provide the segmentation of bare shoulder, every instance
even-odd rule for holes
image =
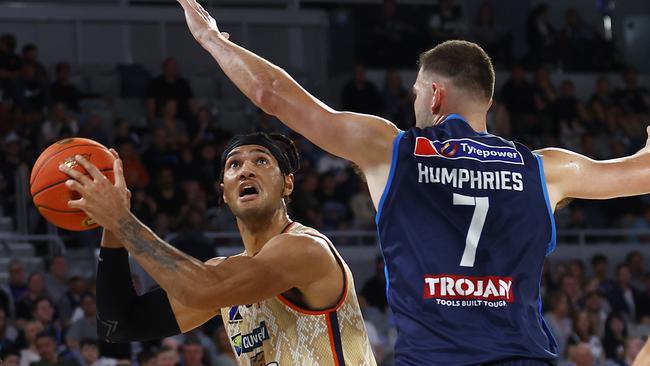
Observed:
[[[264,247],[260,253],[267,251],[272,251],[280,254],[300,256],[306,256],[310,257],[327,255],[331,252],[328,247],[329,245],[326,240],[316,235],[312,235],[307,233],[283,233],[272,238]]]

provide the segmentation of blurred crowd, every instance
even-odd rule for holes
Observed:
[[[456,0],[441,0],[424,4],[397,4],[397,0],[384,0],[381,5],[339,5],[331,12],[334,26],[350,23],[354,37],[357,60],[375,68],[412,68],[419,53],[443,41],[451,39],[463,39],[477,42],[488,52],[496,64],[509,68],[516,61],[514,45],[514,32],[525,35],[526,49],[520,58],[527,68],[534,69],[542,65],[548,65],[570,71],[602,72],[616,69],[623,64],[611,40],[611,34],[601,24],[597,25],[586,22],[575,8],[565,8],[563,23],[554,24],[550,15],[552,10],[549,4],[538,2],[520,22],[508,22],[510,14],[497,13],[493,8],[493,3],[485,1],[466,9]],[[593,11],[603,16],[611,16],[610,9],[595,6]]]
[[[98,338],[94,279],[78,275],[70,269],[65,256],[56,256],[48,262],[47,271],[26,273],[25,265],[18,259],[12,259],[9,266],[9,282],[7,286],[0,286],[0,358],[9,366],[111,366],[118,365],[165,366],[233,366],[236,358],[220,319],[216,318],[190,333],[161,340],[123,344],[109,344]],[[650,332],[650,271],[646,268],[643,254],[634,250],[620,263],[611,263],[605,255],[597,254],[587,263],[579,259],[547,262],[544,268],[541,286],[543,317],[557,343],[562,366],[629,366]],[[384,263],[380,255],[376,261],[376,274],[361,282],[358,288],[360,303],[373,350],[380,366],[393,366],[393,347],[397,335],[385,295]],[[140,294],[147,290],[135,271],[132,280],[135,290]]]

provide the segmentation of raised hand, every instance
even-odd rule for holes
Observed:
[[[196,40],[200,43],[208,39],[211,34],[221,35],[227,39],[229,34],[225,33],[220,33],[215,20],[196,0],[177,0],[183,8],[185,14],[186,22],[190,31]]]
[[[65,165],[61,165],[59,169],[71,177],[66,183],[68,188],[77,192],[82,196],[77,200],[72,200],[68,202],[68,207],[81,209],[98,224],[109,230],[117,229],[120,220],[130,215],[129,205],[129,198],[130,194],[127,188],[123,173],[122,161],[118,158],[115,160],[113,169],[115,180],[114,184],[105,176],[91,163],[80,155],[76,155],[75,160],[88,172],[88,176]],[[115,156],[115,152],[111,151]]]

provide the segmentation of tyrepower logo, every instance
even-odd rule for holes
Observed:
[[[452,139],[441,142],[437,140],[433,141],[423,137],[417,137],[414,152],[414,156],[425,157],[439,157],[452,160],[463,159],[467,159],[487,163],[495,162],[522,165],[524,164],[522,156],[514,147],[508,146],[495,146],[487,145],[471,139]]]
[[[424,299],[431,299],[466,300],[503,301],[510,303],[514,302],[514,297],[512,291],[512,277],[506,277],[491,276],[483,277],[476,277],[449,275],[425,275],[424,280]]]

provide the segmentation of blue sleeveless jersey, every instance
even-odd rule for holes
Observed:
[[[555,360],[557,346],[541,316],[540,281],[544,258],[555,247],[555,226],[547,195],[541,160],[522,145],[488,134],[475,132],[460,115],[451,115],[440,125],[422,129],[414,128],[399,134],[394,141],[392,162],[388,182],[381,198],[376,218],[386,267],[388,301],[394,314],[398,333],[396,351],[396,365],[471,365],[519,358],[526,359]]]

